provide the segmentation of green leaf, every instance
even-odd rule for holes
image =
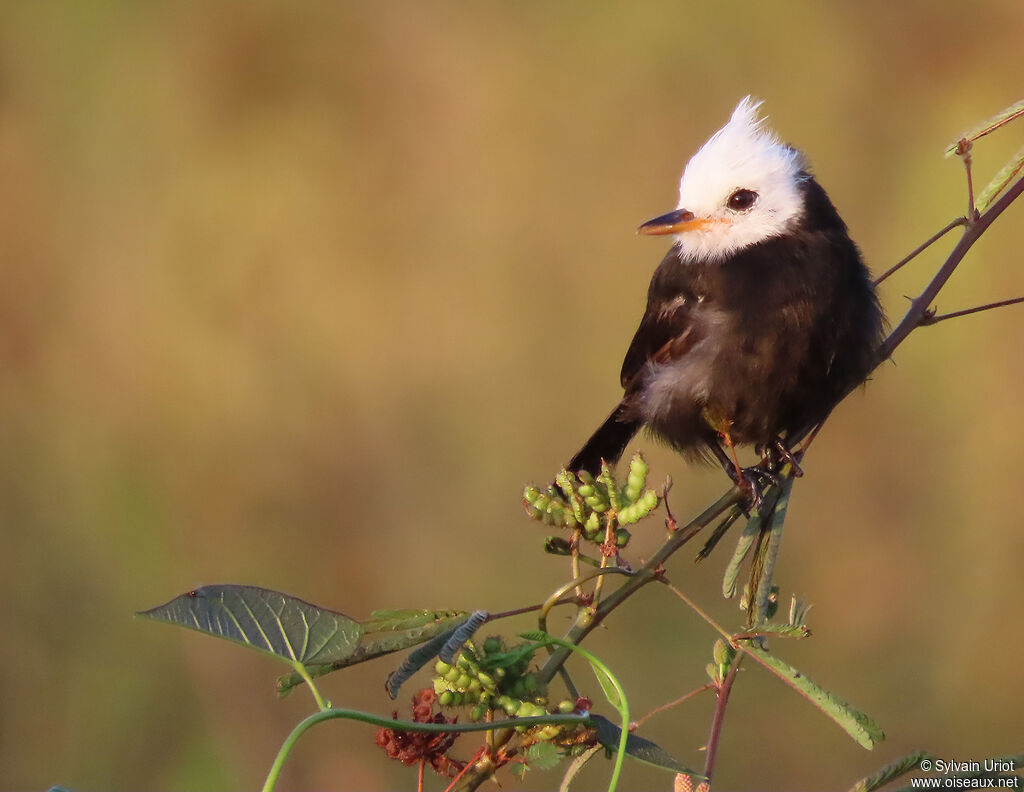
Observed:
[[[756,585],[756,592],[753,599],[752,622],[755,626],[768,620],[770,603],[776,563],[781,546],[783,529],[788,507],[788,501],[796,477],[791,475],[783,480],[778,497],[770,514],[767,533],[758,558],[759,563],[755,563],[751,582]]]
[[[524,758],[531,769],[538,770],[546,770],[551,769],[558,765],[562,758],[557,748],[549,742],[539,742],[531,745],[524,751]]]
[[[972,142],[992,132],[1016,118],[1024,115],[1024,99],[1017,102],[977,125],[948,146],[946,150],[946,157],[957,155],[961,140]]]
[[[464,612],[451,610],[396,609],[394,610],[374,610],[369,619],[362,622],[364,633],[371,633],[397,631],[404,631],[415,632],[421,629],[433,630],[435,634],[445,627],[438,629],[438,625],[449,625],[466,618],[468,614]]]
[[[811,631],[807,626],[800,624],[795,625],[791,624],[787,624],[764,622],[749,630],[743,631],[741,635],[736,637],[748,638],[756,636],[764,636],[775,635],[783,637],[791,637],[799,639],[806,638],[811,635]]]
[[[625,751],[626,755],[644,763],[676,773],[685,774],[702,781],[705,777],[684,766],[654,742],[631,733],[627,735]],[[590,717],[596,730],[598,742],[607,749],[617,752],[621,737],[621,728],[601,715],[591,714]]]
[[[1024,146],[1017,152],[990,181],[988,185],[980,192],[976,200],[976,207],[979,212],[984,212],[998,195],[1017,177],[1024,171]]]
[[[850,788],[849,792],[871,792],[905,774],[919,768],[921,762],[926,759],[935,759],[934,755],[926,751],[917,750],[887,765],[871,776],[863,778]]]
[[[607,666],[598,658],[586,649],[554,637],[543,631],[532,631],[519,635],[525,640],[538,642],[543,645],[552,644],[566,648],[584,657],[589,663],[609,703],[625,717],[628,717],[628,704],[625,700],[621,685]]]
[[[607,700],[617,711],[621,712],[623,707],[623,702],[619,692],[618,685],[608,669],[602,665],[592,662],[591,665],[595,676],[600,685]]]
[[[751,642],[743,641],[741,645],[742,649],[801,694],[842,728],[860,745],[869,750],[884,739],[884,732],[870,717],[856,709],[830,692],[824,689],[784,661]]]
[[[362,623],[364,633],[356,650],[348,656],[329,663],[308,668],[309,675],[314,678],[363,662],[424,643],[446,633],[441,645],[449,638],[454,628],[465,621],[469,614],[459,611],[394,610],[390,611],[374,611],[370,619]],[[281,676],[277,681],[278,695],[284,695],[304,681],[298,673]]]
[[[744,560],[749,553],[755,539],[759,535],[763,521],[761,517],[755,514],[748,521],[737,542],[736,548],[723,576],[722,593],[725,598],[730,599],[735,596],[739,571]]]
[[[163,605],[137,614],[141,617],[174,624],[228,640],[283,659],[292,664],[314,665],[332,662],[349,657],[356,649],[363,629],[359,623],[341,613],[325,609],[280,592],[256,587],[229,584],[206,586],[184,594]]]

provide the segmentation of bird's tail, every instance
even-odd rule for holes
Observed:
[[[619,460],[627,445],[641,427],[643,422],[626,416],[625,404],[620,403],[606,420],[594,433],[579,452],[571,459],[566,468],[573,472],[587,471],[596,476],[600,473],[602,460],[612,465]]]

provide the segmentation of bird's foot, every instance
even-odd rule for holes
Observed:
[[[804,473],[797,458],[786,444],[781,438],[776,438],[772,446],[773,450],[778,456],[779,461],[790,465],[793,472],[793,477],[802,477]]]
[[[764,501],[764,492],[766,487],[780,484],[780,480],[776,473],[761,465],[730,470],[730,475],[745,498],[748,510],[759,511]]]

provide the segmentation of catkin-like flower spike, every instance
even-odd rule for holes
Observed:
[[[627,503],[634,503],[640,498],[644,491],[648,471],[648,467],[642,455],[638,452],[632,458],[630,462],[626,486],[623,490],[623,494]]]
[[[566,500],[570,506],[576,523],[581,525],[585,520],[583,510],[583,506],[577,489],[575,476],[567,470],[563,468],[556,477],[556,483],[561,490]]]
[[[597,482],[582,485],[579,489],[579,494],[583,497],[586,504],[593,512],[599,513],[603,513],[610,508],[610,500],[608,496],[606,487],[602,484]]]
[[[657,493],[653,490],[647,490],[634,502],[620,509],[617,515],[619,524],[631,524],[637,522],[645,517],[658,506],[659,500]]]
[[[585,538],[592,541],[603,535],[604,529],[598,511],[592,511],[583,527],[583,534]]]
[[[619,498],[618,488],[610,469],[607,463],[602,460],[601,473],[597,480],[601,484],[606,488],[610,505],[613,510],[618,512],[622,505]]]

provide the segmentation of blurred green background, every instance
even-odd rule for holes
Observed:
[[[760,96],[780,135],[805,149],[877,273],[965,209],[963,169],[941,153],[964,129],[1021,97],[1021,3],[705,3],[61,2],[0,5],[0,596],[0,788],[213,790],[257,787],[289,728],[312,709],[309,696],[274,697],[275,662],[226,645],[131,617],[203,582],[246,582],[282,589],[362,618],[376,607],[511,608],[541,600],[565,578],[567,564],[540,552],[544,531],[521,514],[521,484],[548,480],[618,400],[617,370],[666,242],[635,237],[635,225],[674,206],[680,169],[744,94]],[[961,761],[1022,749],[1020,449],[1024,308],[1011,308],[922,330],[837,412],[806,461],[807,477],[797,485],[778,580],[813,603],[814,640],[775,647],[787,659],[880,720],[890,738],[870,755],[780,682],[753,667],[740,678],[726,720],[716,789],[838,789],[914,747]],[[587,643],[620,674],[638,715],[702,683],[714,634],[666,591],[646,590]],[[413,772],[385,759],[366,726],[333,723],[312,731],[291,756],[282,789],[410,788]],[[1014,206],[978,246],[939,301],[946,311],[1023,293],[1021,206]],[[691,514],[724,489],[720,471],[697,469],[641,438],[656,477],[673,474],[675,511]],[[650,721],[644,733],[697,767],[713,704],[709,697]],[[386,713],[386,659],[334,676],[323,687],[335,704]],[[741,617],[717,592],[728,546],[698,568],[682,553],[669,570],[674,581],[730,625]],[[895,320],[942,256],[936,250],[884,285],[883,300]],[[975,159],[982,183],[1022,143],[1020,124],[982,142]],[[666,790],[671,777],[631,764],[624,786]],[[647,556],[662,538],[656,520],[635,538],[633,558]],[[529,774],[525,789],[556,787],[552,772]],[[585,776],[584,789],[601,787],[605,765]]]

